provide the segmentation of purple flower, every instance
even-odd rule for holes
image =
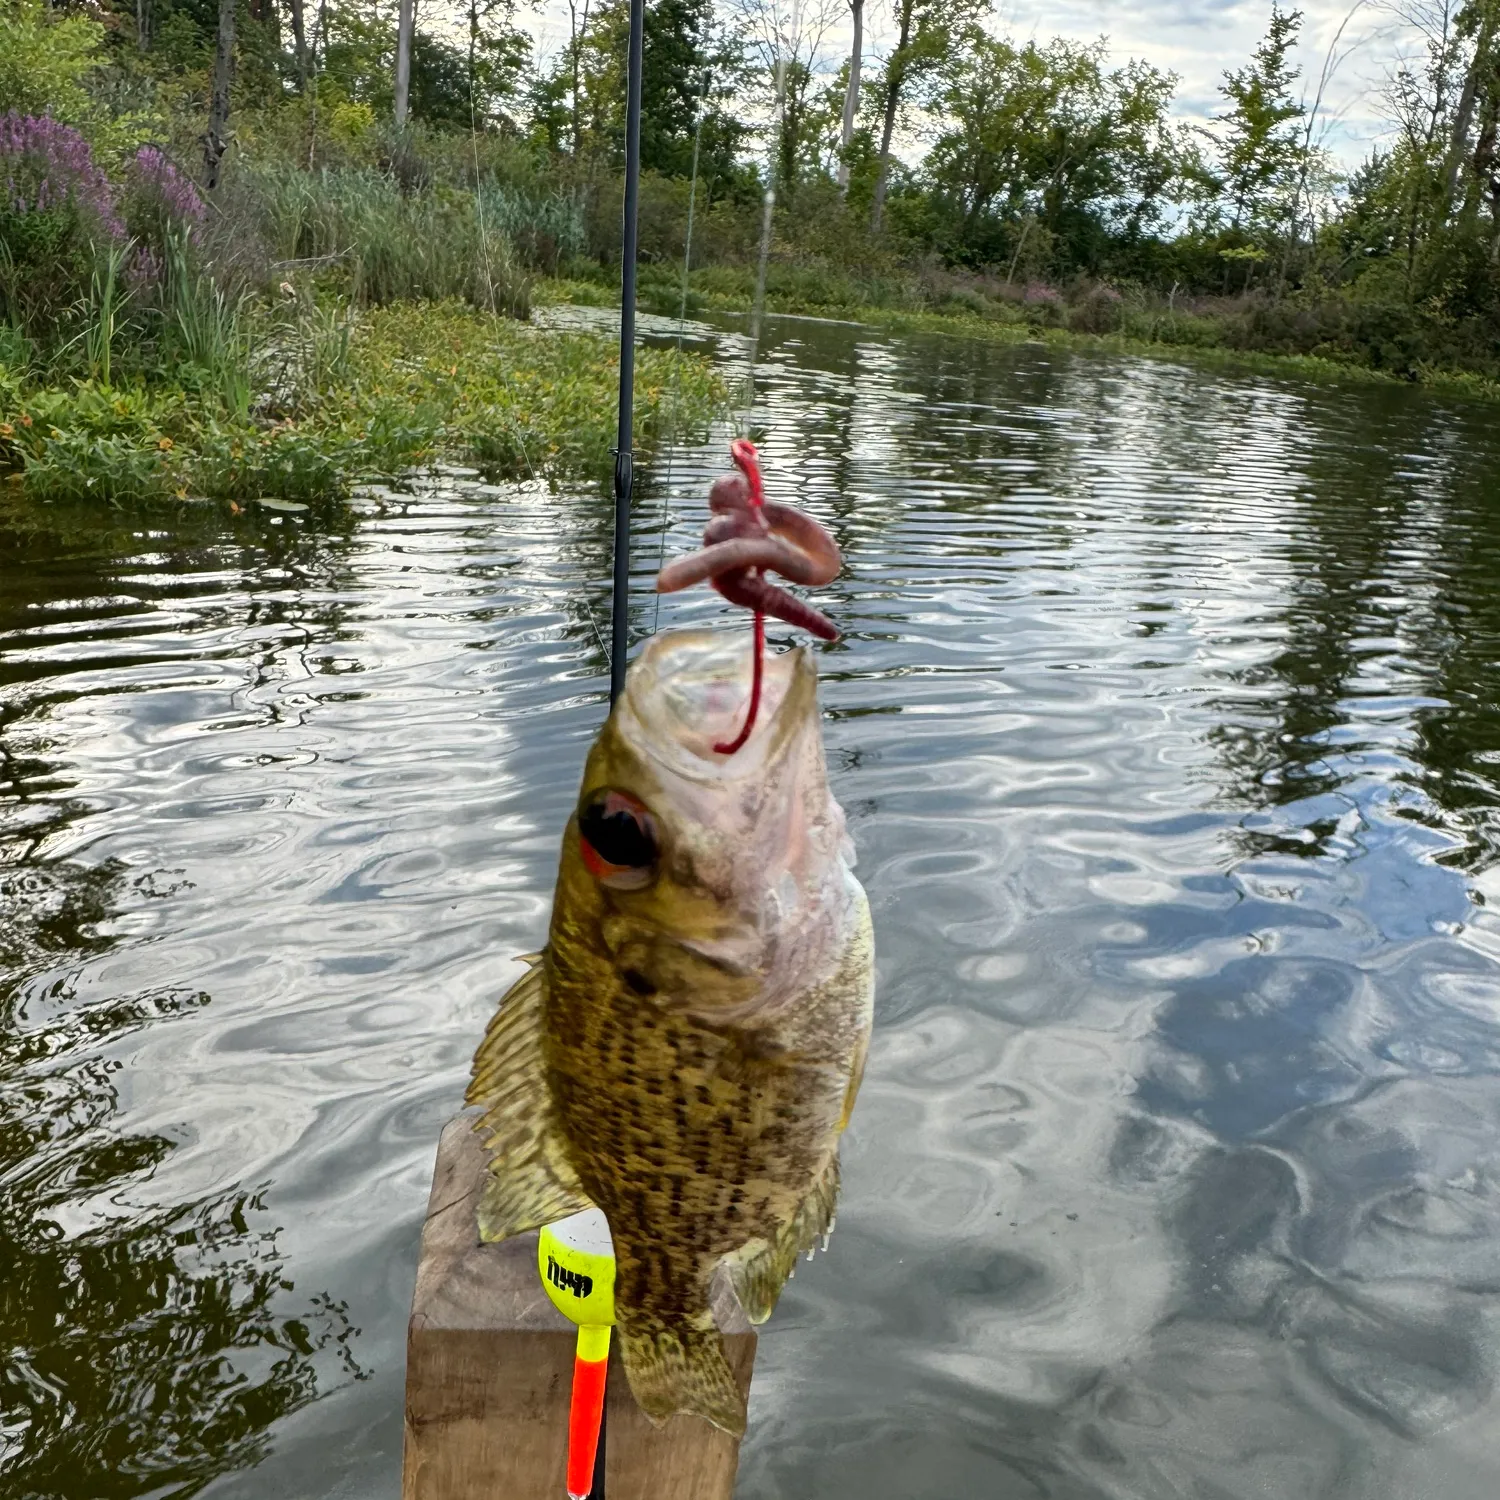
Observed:
[[[205,206],[195,186],[159,148],[147,145],[140,148],[129,165],[127,179],[130,194],[151,202],[166,219],[196,224],[201,223],[206,213]]]
[[[1026,287],[1022,299],[1027,305],[1050,306],[1059,305],[1062,301],[1061,294],[1054,288],[1041,282],[1029,282]]]
[[[0,117],[0,172],[4,173],[8,212],[19,217],[37,214],[76,213],[86,234],[118,240],[126,237],[126,228],[117,211],[113,191],[103,170],[94,163],[89,145],[76,130],[47,116],[24,116],[13,109]]]

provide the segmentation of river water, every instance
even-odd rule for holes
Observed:
[[[763,1336],[738,1494],[748,1500],[1055,1497],[1059,1500],[1494,1500],[1500,1480],[1500,538],[1500,435],[1492,413],[1407,392],[777,319],[759,391],[770,493],[800,502],[836,531],[849,566],[822,599],[848,634],[822,655],[828,753],[876,915],[878,1030],[845,1154],[845,1195],[830,1252],[796,1278]],[[162,530],[91,524],[0,537],[0,1495],[394,1498],[399,1488],[403,1331],[437,1133],[459,1105],[470,1054],[517,955],[544,941],[557,842],[605,696],[609,505],[594,486],[498,485],[455,473],[359,498],[347,524],[267,514]],[[644,472],[637,563],[693,545],[725,432],[686,439]],[[660,626],[722,618],[714,594],[666,600]],[[742,352],[729,334],[700,340],[731,366]],[[643,586],[634,625],[658,623]]]

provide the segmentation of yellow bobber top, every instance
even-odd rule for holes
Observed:
[[[569,1319],[584,1328],[606,1329],[614,1324],[614,1294],[615,1264],[611,1235],[604,1213],[592,1207],[541,1229],[538,1247],[538,1265],[545,1290],[553,1304]]]

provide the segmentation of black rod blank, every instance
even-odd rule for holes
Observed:
[[[643,54],[644,0],[630,0],[622,253],[619,404],[614,476],[614,530],[610,700],[612,705],[624,688],[628,644],[630,561],[630,521],[633,480],[633,412],[639,171]]]

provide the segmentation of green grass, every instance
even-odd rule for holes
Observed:
[[[341,498],[360,480],[397,477],[442,459],[472,460],[494,476],[606,474],[614,432],[618,363],[613,341],[592,334],[545,331],[454,302],[388,305],[350,319],[315,308],[239,310],[246,344],[265,351],[256,373],[265,387],[253,407],[240,411],[214,379],[192,385],[86,379],[47,386],[26,373],[0,368],[0,467],[7,483],[30,499],[45,502],[92,499],[117,505],[211,499],[241,503],[266,497],[309,504]],[[637,424],[645,448],[659,435],[667,409],[686,428],[701,426],[721,407],[727,393],[706,362],[696,357],[643,348],[637,357]]]

